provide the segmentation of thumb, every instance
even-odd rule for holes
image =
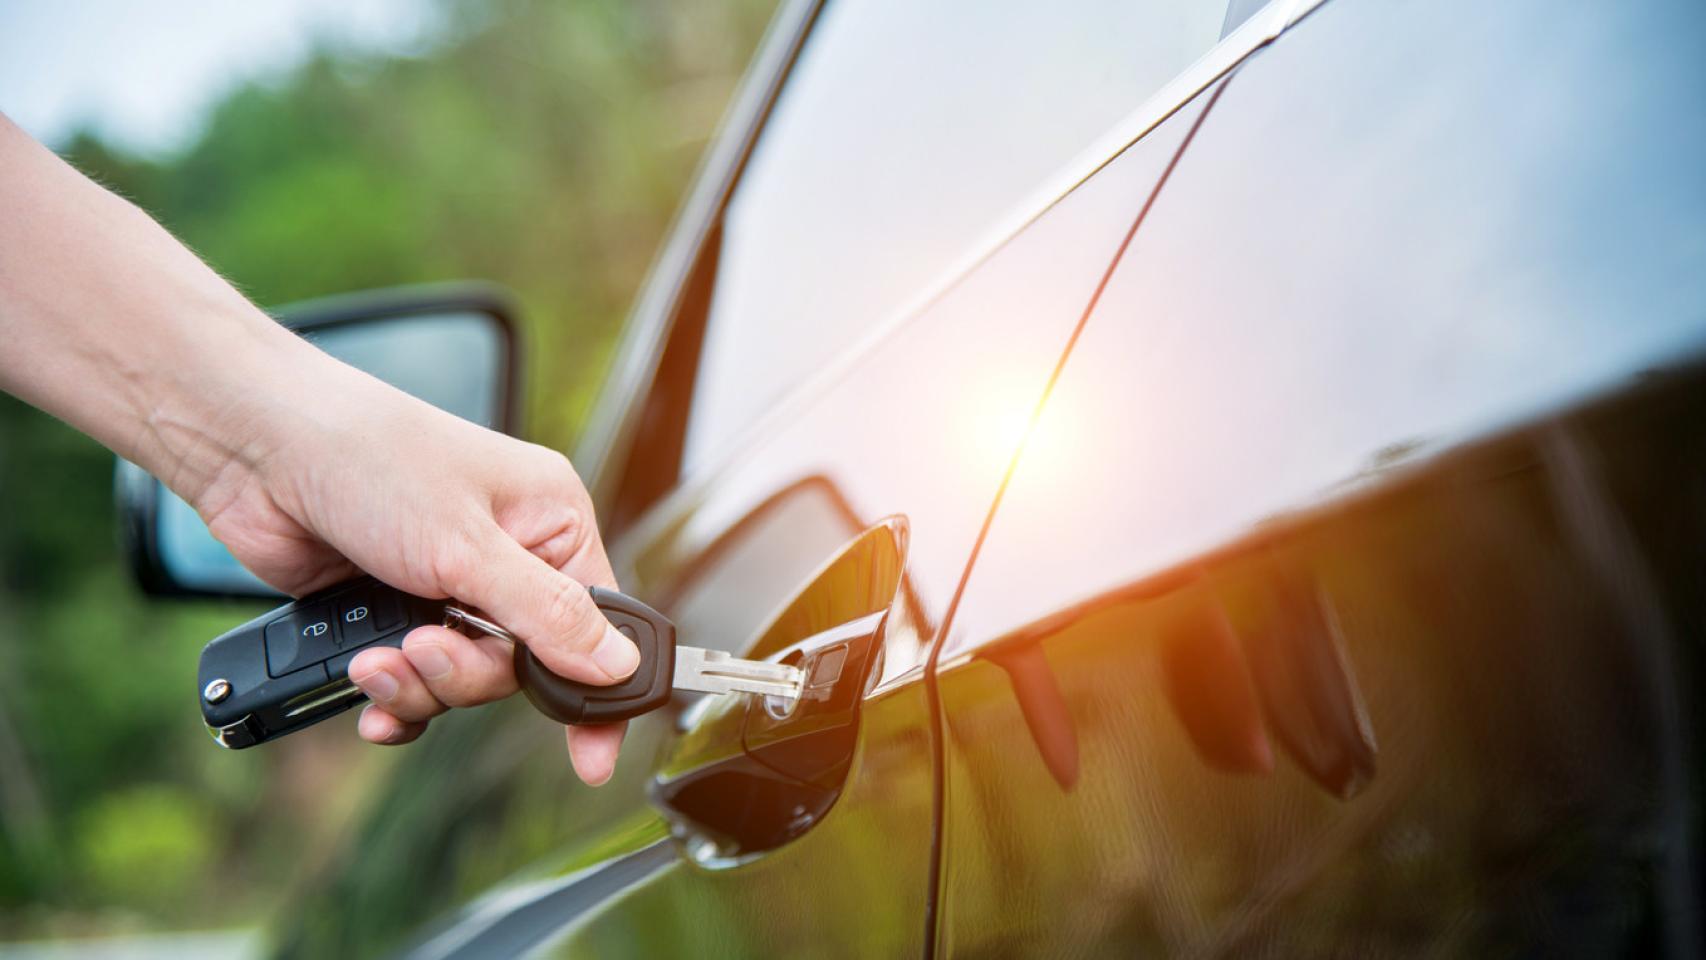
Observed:
[[[517,636],[552,672],[569,679],[590,684],[607,685],[629,677],[639,665],[640,655],[635,644],[616,630],[592,600],[585,587],[529,551],[493,523],[479,545],[479,573],[469,581],[469,595],[456,598],[480,607]]]

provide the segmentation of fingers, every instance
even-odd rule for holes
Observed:
[[[376,704],[384,707],[389,714],[405,722],[424,721],[450,707],[469,707],[505,698],[517,690],[509,643],[494,637],[472,638],[440,626],[423,626],[409,632],[400,651],[382,646],[362,653],[350,664],[349,677]]]
[[[608,559],[596,530],[582,529],[578,523],[559,523],[560,529],[553,535],[537,542],[525,535],[525,529],[520,533],[504,525],[515,539],[546,563],[581,584],[615,589],[617,584]]]
[[[579,682],[606,685],[629,677],[639,665],[640,655],[635,645],[612,626],[580,584],[539,558],[494,525],[480,552],[486,564],[469,585],[472,595],[458,597],[481,607],[518,636],[552,672]]]
[[[383,708],[387,714],[406,723],[422,722],[445,711],[446,706],[432,694],[403,651],[388,647],[377,647],[363,652],[352,661],[349,670],[349,677],[373,703]]]
[[[378,705],[371,704],[364,708],[358,721],[358,732],[365,741],[381,745],[398,745],[412,742],[424,732],[427,726],[426,722],[407,723],[394,717]]]
[[[440,703],[449,707],[469,707],[494,701],[512,695],[518,688],[513,668],[511,644],[499,638],[490,636],[471,637],[441,626],[423,626],[410,631],[401,650],[432,696]]]
[[[590,786],[600,786],[611,778],[626,728],[626,722],[616,724],[572,726],[567,728],[567,743],[572,766],[579,777]],[[378,745],[401,745],[417,739],[427,728],[427,721],[409,722],[403,721],[378,704],[369,704],[360,714],[357,731],[364,740]]]
[[[624,723],[572,726],[567,728],[567,742],[571,763],[577,775],[590,786],[599,786],[609,780],[628,724]]]
[[[377,647],[359,654],[351,664],[348,676],[373,702],[362,712],[357,729],[363,739],[376,744],[393,745],[411,742],[424,732],[428,720],[450,708],[472,706],[507,697],[517,689],[509,644],[495,637],[472,638],[440,626],[422,626],[410,632],[400,649]],[[626,727],[626,723],[568,727],[567,738],[571,762],[578,776],[590,785],[600,785],[611,777]]]

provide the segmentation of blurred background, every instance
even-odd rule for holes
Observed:
[[[528,437],[568,451],[599,387],[624,313],[706,142],[771,14],[774,0],[270,0],[266,4],[101,0],[74,4],[0,4],[0,109],[83,171],[142,206],[262,305],[365,288],[460,278],[491,279],[514,290],[524,308]],[[147,601],[130,582],[116,549],[110,454],[58,422],[0,394],[0,943],[238,929],[236,939],[207,941],[216,952],[247,941],[244,931],[264,922],[291,884],[335,856],[403,752],[361,746],[348,719],[327,724],[344,735],[289,738],[241,764],[207,739],[193,694],[196,657],[203,642],[261,609],[237,603]]]

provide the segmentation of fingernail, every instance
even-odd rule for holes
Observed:
[[[371,699],[377,702],[388,702],[396,696],[399,688],[398,681],[386,671],[379,670],[361,677],[351,677],[352,681]]]
[[[433,642],[404,650],[406,655],[419,673],[428,680],[442,679],[451,672],[453,665],[447,654],[442,647]]]
[[[608,626],[604,635],[592,653],[592,659],[599,668],[614,680],[621,680],[633,674],[640,662],[640,654],[636,645],[612,626]]]
[[[391,736],[394,731],[389,725],[378,719],[375,713],[376,707],[370,704],[362,710],[358,722],[358,728],[363,738],[373,742],[383,742]]]
[[[391,718],[380,719],[380,715],[375,713],[376,707],[371,704],[363,709],[357,725],[362,731],[363,738],[377,744],[389,744],[397,742],[407,730]],[[376,719],[369,720],[370,715]]]

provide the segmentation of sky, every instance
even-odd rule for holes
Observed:
[[[0,110],[36,137],[53,147],[81,126],[90,126],[113,142],[140,154],[160,156],[192,140],[207,112],[228,89],[247,79],[277,75],[302,61],[320,38],[360,48],[408,52],[430,38],[436,5],[424,0],[0,0]]]

